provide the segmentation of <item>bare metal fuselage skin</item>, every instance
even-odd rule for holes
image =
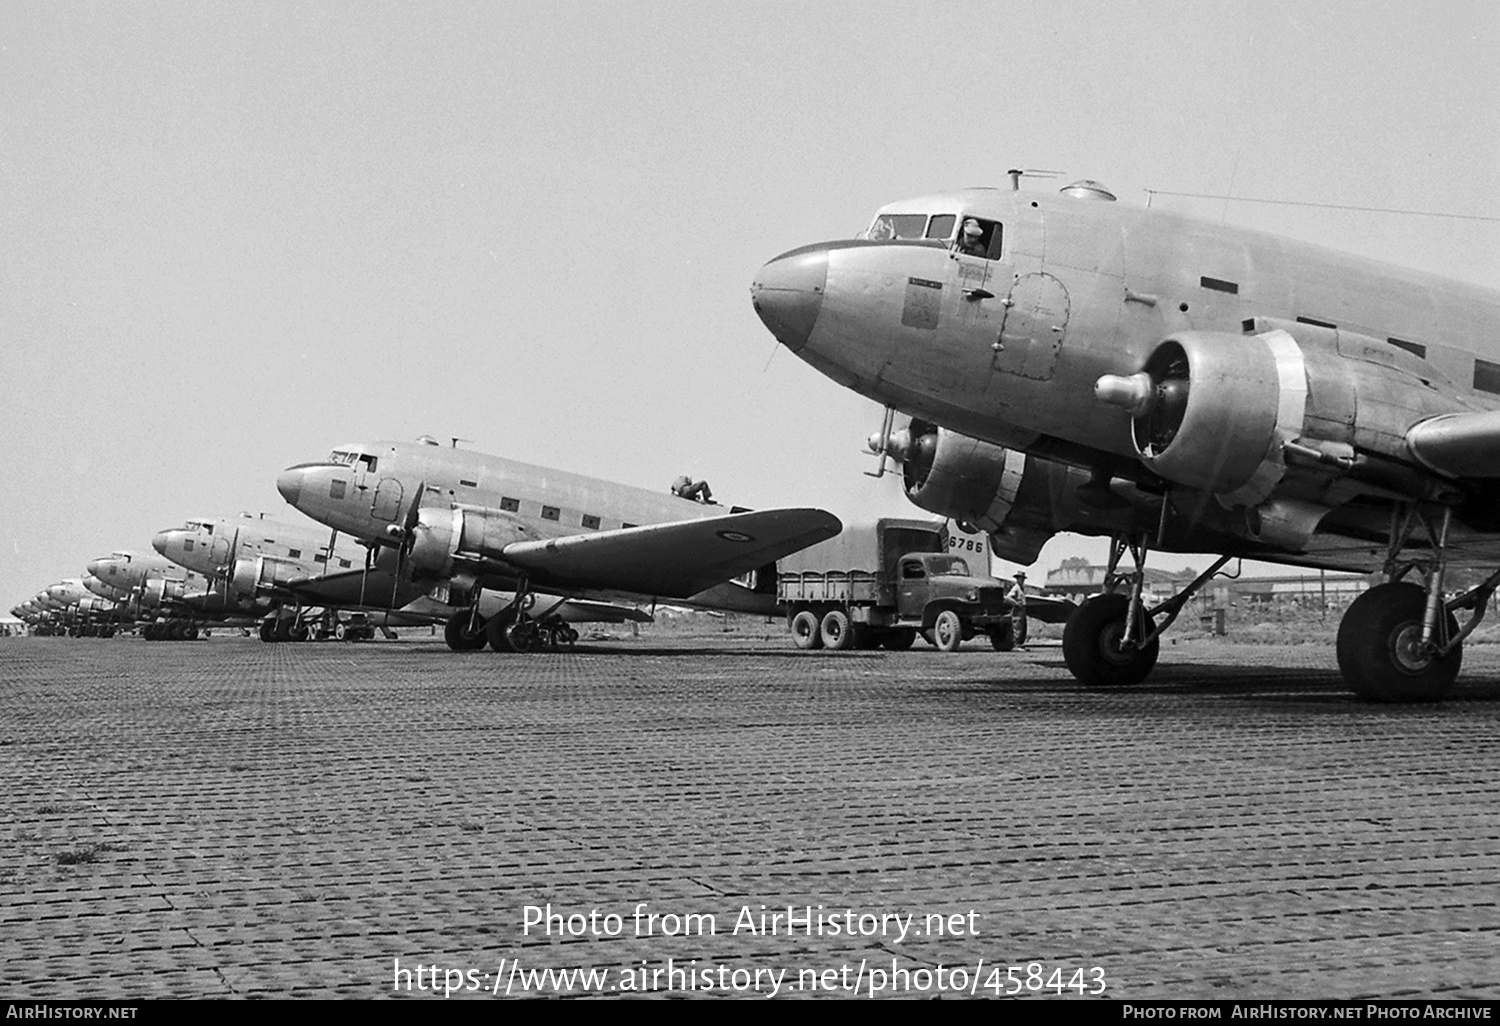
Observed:
[[[289,503],[315,520],[360,539],[387,544],[415,500],[427,508],[424,514],[446,519],[448,510],[483,512],[498,541],[541,541],[589,532],[724,516],[730,508],[678,497],[664,488],[661,493],[485,454],[426,444],[382,441],[339,446],[334,461],[296,465],[280,474],[277,487]],[[727,581],[687,603],[762,613],[774,612],[774,597]],[[494,567],[471,575],[466,585],[503,590],[513,587],[518,576]],[[587,590],[575,596],[606,601],[638,601],[651,595]],[[389,568],[397,562],[389,549],[380,564]],[[445,572],[437,576],[464,576]]]
[[[1155,495],[1172,494],[1161,545],[1186,551],[1218,551],[1313,565],[1374,568],[1382,562],[1391,501],[1430,499],[1450,486],[1466,492],[1455,508],[1454,554],[1463,561],[1494,564],[1500,557],[1491,487],[1484,481],[1459,482],[1422,464],[1407,441],[1413,425],[1442,415],[1500,408],[1500,395],[1473,386],[1500,387],[1490,360],[1500,362],[1500,293],[1255,232],[1103,200],[1055,194],[976,189],[926,196],[884,207],[881,214],[978,218],[1003,238],[987,253],[969,254],[947,237],[849,240],[799,248],[768,262],[751,289],[758,313],[781,342],[822,373],[867,397],[957,432],[1060,463],[1056,488],[1068,481],[1067,466],[1102,473]],[[1141,374],[1171,356],[1193,365],[1192,402],[1172,454],[1145,437],[1150,427],[1121,401],[1102,402],[1101,382]],[[1140,518],[1160,513],[1160,500]]]

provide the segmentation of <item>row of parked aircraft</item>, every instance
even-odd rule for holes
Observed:
[[[1111,538],[1109,586],[1068,620],[1062,648],[1070,671],[1091,687],[1139,684],[1156,665],[1160,638],[1193,595],[1235,557],[1338,570],[1383,571],[1387,580],[1352,603],[1337,633],[1336,662],[1353,691],[1372,701],[1433,701],[1449,693],[1461,666],[1463,643],[1484,616],[1500,577],[1500,293],[1223,224],[1121,204],[1097,182],[1077,182],[1055,194],[1023,191],[1014,172],[1011,189],[965,189],[883,206],[860,236],[797,248],[766,263],[751,286],[754,309],[779,342],[831,379],[885,405],[885,421],[868,442],[881,463],[898,462],[909,499],[922,508],[987,534],[995,555],[1029,565],[1052,535],[1064,530]],[[331,530],[327,540],[276,541],[260,521],[193,521],[156,543],[187,575],[162,579],[161,592],[230,615],[261,615],[263,638],[300,637],[346,608],[442,620],[451,648],[523,649],[566,638],[575,619],[630,619],[654,598],[771,613],[775,592],[758,572],[780,556],[838,533],[840,521],[821,509],[738,510],[592,479],[431,444],[375,443],[337,447],[328,459],[290,467],[277,482],[286,501]],[[1150,606],[1141,585],[1151,550],[1219,554],[1211,567],[1170,600]],[[1455,566],[1494,569],[1477,588],[1451,595],[1444,580]],[[87,601],[71,581],[53,601]]]
[[[325,460],[297,465],[281,474],[277,487],[287,502],[325,526],[321,529],[260,516],[195,519],[155,535],[150,553],[121,550],[89,563],[86,576],[54,585],[12,611],[42,633],[109,636],[123,623],[141,624],[146,638],[193,639],[208,623],[257,624],[263,641],[371,637],[377,628],[441,623],[451,648],[522,651],[576,640],[574,623],[649,620],[643,606],[662,600],[691,606],[771,614],[776,595],[758,571],[785,555],[838,534],[842,525],[831,513],[810,507],[751,511],[714,504],[691,482],[664,494],[423,441],[412,443],[378,442],[340,446]]]

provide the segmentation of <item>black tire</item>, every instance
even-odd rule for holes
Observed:
[[[1012,622],[1007,621],[992,628],[989,633],[989,639],[994,650],[1002,652],[1012,651],[1016,646],[1014,630]]]
[[[445,624],[444,640],[452,651],[474,651],[482,648],[488,643],[487,633],[485,629],[486,623],[483,619],[479,620],[479,630],[470,632],[470,624],[473,616],[468,609],[453,614]],[[373,639],[373,629],[369,635]]]
[[[1146,646],[1123,650],[1118,646],[1124,630],[1128,599],[1123,594],[1107,594],[1089,599],[1068,619],[1063,635],[1063,652],[1066,666],[1080,682],[1090,686],[1113,687],[1131,686],[1142,682],[1155,666],[1159,653],[1159,639]],[[1144,625],[1147,632],[1154,626],[1148,616]]]
[[[1340,623],[1336,644],[1336,656],[1341,673],[1355,694],[1368,701],[1386,703],[1438,702],[1450,692],[1462,665],[1462,645],[1455,646],[1446,656],[1436,657],[1418,652],[1425,606],[1424,589],[1412,583],[1390,582],[1370,589],[1352,602]],[[1457,620],[1446,613],[1449,637],[1457,632]]]
[[[271,643],[276,641],[276,622],[267,618],[260,623],[258,632],[261,642]]]
[[[934,620],[932,629],[933,643],[942,652],[957,652],[963,643],[963,622],[954,610],[942,610]]]
[[[820,627],[820,635],[823,647],[835,651],[852,648],[854,641],[854,634],[851,621],[847,612],[841,609],[832,609],[823,616]]]
[[[789,627],[796,648],[803,650],[813,650],[822,647],[821,625],[818,615],[811,610],[803,609],[792,617]]]
[[[914,644],[917,634],[916,630],[911,628],[899,628],[885,631],[879,640],[882,647],[890,651],[902,651],[909,650]]]

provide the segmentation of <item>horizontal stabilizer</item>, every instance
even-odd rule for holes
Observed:
[[[1451,478],[1500,478],[1500,411],[1479,412],[1443,415],[1420,422],[1408,430],[1406,437],[1407,446],[1414,459],[1435,472]]]
[[[766,510],[664,524],[598,532],[548,540],[510,543],[502,551],[503,559],[527,572],[534,586],[618,590],[669,598],[684,598],[841,532],[842,523],[824,510],[803,508]]]

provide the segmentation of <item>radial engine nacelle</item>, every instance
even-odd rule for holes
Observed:
[[[237,558],[229,571],[229,586],[234,594],[248,598],[256,598],[283,590],[294,581],[304,579],[308,576],[306,568],[297,562],[265,556]]]
[[[486,508],[460,506],[449,509],[424,507],[419,512],[409,540],[410,547],[407,558],[411,565],[433,575],[450,577],[455,571],[455,561],[465,559],[500,558],[504,548],[513,542],[535,539],[535,535],[526,525],[505,511]]]
[[[1102,376],[1095,384],[1096,398],[1131,415],[1131,442],[1140,461],[1167,482],[1215,494],[1225,506],[1255,507],[1266,501],[1287,471],[1289,456],[1307,465],[1320,464],[1329,475],[1353,468],[1355,446],[1378,455],[1404,459],[1404,436],[1414,422],[1463,409],[1453,392],[1431,387],[1436,372],[1424,361],[1386,342],[1338,329],[1260,319],[1251,320],[1258,334],[1189,330],[1169,336],[1156,347],[1140,373]]]
[[[1042,463],[1021,453],[944,429],[914,418],[907,427],[892,431],[883,441],[879,433],[870,438],[871,450],[883,451],[902,464],[903,485],[907,498],[918,507],[988,534],[994,553],[1009,560],[1030,564],[1045,543],[1058,529],[1054,524],[1052,495]]]

